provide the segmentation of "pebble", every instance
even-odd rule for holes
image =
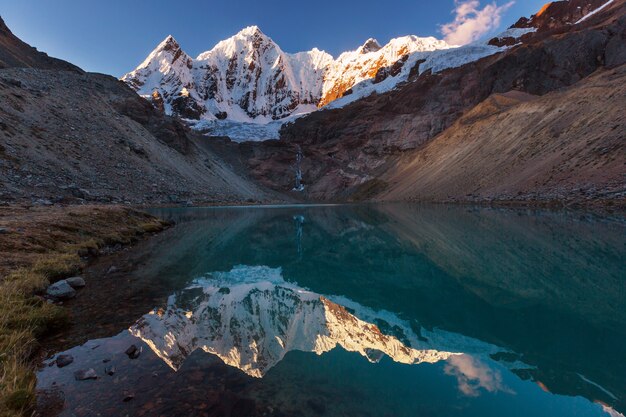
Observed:
[[[79,276],[75,276],[77,277],[73,277],[65,279],[65,280],[71,287],[75,289],[85,287],[86,284],[83,278]]]
[[[57,367],[62,368],[70,364],[74,361],[74,359],[71,355],[67,354],[60,354],[62,355],[58,355],[58,356],[55,362],[56,362]]]
[[[74,376],[77,381],[80,381],[92,379],[97,379],[97,375],[94,369],[91,368],[87,370],[81,370],[74,372]]]
[[[116,268],[118,267],[112,266],[108,269],[107,274],[116,273],[118,269]]]
[[[131,359],[136,359],[140,356],[141,352],[141,349],[137,348],[135,345],[131,345],[125,352],[126,355]]]
[[[7,228],[1,227],[0,228],[0,234],[6,234],[10,231]]]
[[[116,370],[114,366],[111,365],[106,367],[104,371],[106,375],[113,376],[115,374]]]

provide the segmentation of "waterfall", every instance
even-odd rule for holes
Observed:
[[[304,191],[304,186],[302,183],[302,175],[301,164],[303,157],[302,151],[300,145],[296,145],[296,162],[294,167],[295,171],[295,186],[292,191],[300,191],[298,192]]]

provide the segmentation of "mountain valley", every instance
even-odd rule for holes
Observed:
[[[434,38],[399,37],[382,46],[371,38],[355,51],[342,53],[337,59],[318,49],[289,55],[255,26],[250,26],[194,59],[169,35],[137,69],[117,80],[104,75],[87,73],[66,62],[49,57],[25,45],[2,24],[0,89],[2,200],[46,204],[81,201],[183,204],[223,202],[400,200],[591,204],[624,201],[624,65],[626,61],[626,8],[625,1],[576,0],[550,3],[532,18],[522,18],[502,35],[456,48]],[[297,169],[301,174],[303,190],[293,191]],[[304,156],[296,167],[297,154]]]

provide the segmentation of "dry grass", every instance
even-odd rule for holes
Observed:
[[[38,346],[37,340],[45,334],[62,328],[67,322],[68,317],[64,308],[48,303],[40,295],[50,283],[79,273],[85,261],[80,257],[95,256],[105,246],[131,243],[143,234],[157,232],[164,228],[165,223],[144,213],[129,208],[88,206],[86,207],[34,209],[16,208],[0,208],[0,227],[8,229],[8,233],[0,234],[0,417],[31,415],[35,400],[35,366],[34,361]]]

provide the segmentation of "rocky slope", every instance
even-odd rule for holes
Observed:
[[[605,108],[606,94],[591,94],[582,86],[592,74],[618,68],[626,62],[626,6],[624,0],[615,0],[595,14],[592,7],[605,2],[588,1],[585,10],[593,10],[585,20],[576,12],[563,12],[580,7],[580,2],[557,2],[558,6],[549,6],[535,22],[547,21],[517,39],[517,45],[463,66],[438,72],[422,71],[418,61],[407,83],[392,91],[365,97],[341,108],[315,112],[284,127],[281,132],[282,146],[258,144],[250,156],[249,165],[254,175],[275,188],[290,189],[292,168],[282,161],[294,160],[295,148],[300,147],[305,157],[302,166],[308,198],[332,200],[371,198],[387,189],[389,181],[400,181],[385,174],[391,169],[397,175],[413,157],[404,157],[429,143],[451,135],[445,131],[476,106],[494,94],[510,94],[507,99],[540,96],[580,83],[582,88],[571,91],[569,111],[576,112],[578,120],[590,121],[596,130],[579,127],[570,131],[577,136],[559,135],[548,131],[565,131],[556,114],[553,118],[554,127],[545,126],[542,135],[555,142],[551,145],[526,150],[527,142],[509,139],[511,156],[506,160],[492,150],[488,135],[466,138],[476,143],[476,150],[484,147],[481,158],[465,161],[465,168],[456,167],[456,172],[467,172],[468,180],[451,190],[446,170],[429,172],[431,176],[439,176],[441,189],[434,193],[419,194],[419,198],[436,200],[447,199],[449,195],[457,199],[476,199],[473,195],[480,188],[476,182],[482,180],[482,164],[490,165],[489,158],[515,168],[516,186],[509,184],[500,189],[493,189],[477,198],[508,198],[519,193],[530,198],[548,199],[565,197],[575,199],[586,198],[580,189],[593,190],[592,195],[621,195],[619,177],[625,171],[618,169],[623,140],[623,119],[619,110],[626,106],[623,94],[612,95],[613,109]],[[552,162],[554,149],[562,147],[568,156],[575,150],[584,149],[589,166],[598,163],[591,178],[584,178],[591,168],[581,169],[564,157]],[[522,117],[520,112],[515,129],[497,125],[484,128],[481,132],[535,132],[537,118]],[[614,92],[623,81],[618,71],[598,81],[606,93]],[[555,93],[536,102],[545,109],[559,108],[567,99]],[[417,194],[403,195],[399,192],[388,192],[380,197],[396,199],[417,198]],[[611,157],[612,174],[604,176],[600,167]],[[457,147],[448,147],[441,160],[456,157]],[[541,176],[533,176],[533,165],[547,164]],[[546,184],[533,194],[532,184]],[[561,26],[553,24],[565,13]],[[604,139],[599,132],[615,133]],[[559,189],[567,182],[566,190]],[[538,135],[533,142],[541,141]]]
[[[67,70],[71,71],[82,72],[81,69],[67,62],[54,58],[50,57],[46,54],[38,51],[15,36],[6,25],[3,19],[0,16],[0,69],[12,67],[35,67],[45,69]]]
[[[241,122],[265,123],[295,114],[312,111],[344,95],[352,87],[362,81],[376,76],[379,70],[396,65],[395,69],[391,69],[391,76],[395,75],[409,54],[450,47],[445,42],[432,38],[409,36],[393,39],[386,45],[381,47],[375,39],[369,39],[357,50],[343,53],[335,60],[327,53],[317,49],[293,54],[286,53],[255,25],[244,29],[232,37],[220,42],[212,49],[193,59],[187,55],[170,35],[133,71],[121,78],[143,96],[154,96],[164,101],[166,112],[190,119],[220,120],[225,119]]]
[[[626,115],[624,111],[626,92],[626,64],[614,69],[601,69],[586,79],[566,89],[539,96],[518,92],[494,94],[468,112],[436,138],[415,152],[408,153],[391,169],[380,177],[388,188],[376,198],[388,200],[514,200],[593,201],[626,197],[624,178],[626,162],[626,144],[624,140],[626,129]]]
[[[137,95],[123,83],[110,76],[86,73],[70,64],[50,58],[24,45],[3,26],[0,36],[0,55],[8,68],[0,69],[0,201],[48,204],[55,202],[81,202],[86,201],[148,203],[265,200],[270,196],[246,179],[235,173],[206,147],[198,144],[199,138],[177,120],[164,116],[148,102]]]

